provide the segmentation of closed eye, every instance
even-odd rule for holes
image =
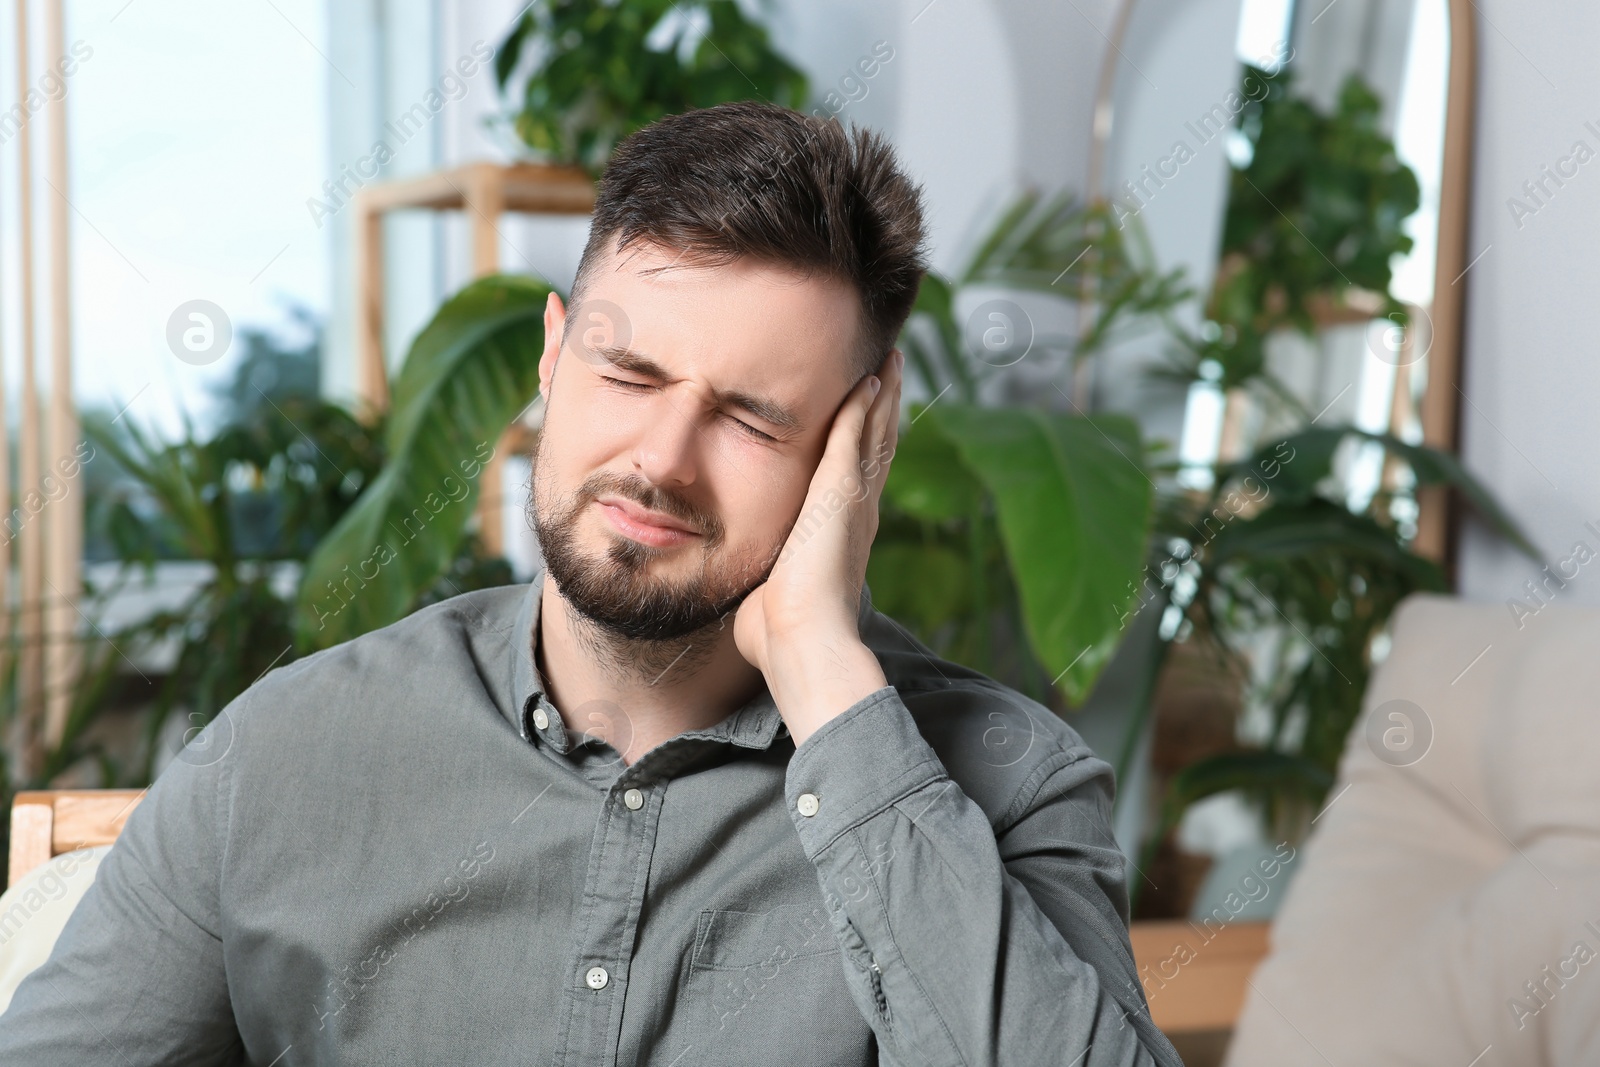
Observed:
[[[730,415],[726,416],[741,429],[750,435],[759,440],[770,442],[776,440],[776,438],[757,429]]]
[[[635,393],[656,388],[650,384],[629,381],[602,375],[602,380],[623,390]],[[731,415],[726,415],[728,419],[743,432],[755,439],[767,442],[777,441],[775,437],[755,428]]]

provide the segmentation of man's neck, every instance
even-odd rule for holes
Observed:
[[[673,642],[630,641],[616,637],[575,612],[547,574],[541,576],[540,606],[534,657],[549,697],[571,731],[599,736],[615,747],[629,765],[657,745],[684,732],[713,725],[754,697],[765,683],[759,671],[738,652],[731,615],[723,622]]]

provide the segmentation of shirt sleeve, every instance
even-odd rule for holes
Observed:
[[[896,689],[888,685],[825,724],[797,748],[786,773],[786,801],[806,853],[816,866],[854,1001],[878,1037],[883,1063],[897,1065],[1153,1065],[1181,1067],[1179,1056],[1150,1019],[1128,938],[1125,864],[1110,827],[1111,767],[1081,746],[1054,753],[1032,771],[999,828],[955,782],[922,735]]]
[[[219,885],[227,816],[226,802],[233,720],[226,708],[165,768],[133,812],[62,931],[48,960],[21,982],[7,1011],[0,1018],[0,1065],[80,1067],[94,1062],[125,1067],[232,1064],[240,1061],[241,1049],[227,988],[220,931]]]

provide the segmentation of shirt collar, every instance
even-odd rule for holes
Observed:
[[[541,560],[528,585],[513,630],[510,685],[513,698],[510,707],[523,740],[546,744],[564,756],[576,748],[579,736],[568,730],[559,712],[546,695],[544,682],[537,669],[533,645],[538,628],[545,571]],[[767,750],[778,737],[788,737],[788,731],[765,684],[754,698],[713,726],[683,733],[680,737],[730,743],[745,748]],[[857,625],[864,630],[872,611],[870,591],[863,585],[858,606]],[[536,710],[543,710],[546,723],[542,729],[536,725]]]

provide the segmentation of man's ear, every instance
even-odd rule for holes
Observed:
[[[562,300],[558,294],[551,292],[548,297],[544,314],[544,347],[539,363],[540,392],[546,399],[550,396],[552,379],[561,350],[566,313]]]

